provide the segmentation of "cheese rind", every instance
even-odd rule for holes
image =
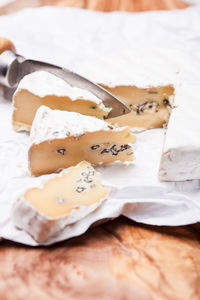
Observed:
[[[37,242],[44,242],[56,235],[67,226],[81,219],[96,209],[107,197],[109,192],[108,188],[101,185],[101,175],[87,162],[83,161],[76,166],[62,171],[59,175],[57,174],[52,178],[45,182],[42,188],[34,187],[36,188],[27,189],[25,193],[18,198],[13,207],[12,218],[16,226],[28,232]]]
[[[68,112],[57,110],[52,110],[46,106],[41,106],[37,111],[31,131],[30,135],[30,139],[31,143],[38,144],[46,140],[51,140],[56,138],[59,139],[63,139],[68,136],[72,136],[77,137],[82,135],[86,132],[94,132],[102,130],[104,131],[108,131],[112,128],[121,132],[121,128],[113,127],[115,126],[110,126],[104,121],[94,117],[82,115],[78,113],[72,112]]]
[[[14,108],[13,115],[13,121],[12,119],[13,127],[17,130],[25,130],[30,131],[33,119],[37,110],[41,105],[45,105],[53,109],[57,109],[78,112],[87,115],[95,116],[101,119],[107,116],[111,109],[105,107],[102,101],[90,92],[76,87],[72,87],[63,80],[50,73],[43,71],[38,71],[27,75],[22,79],[13,97],[13,104]]]
[[[50,173],[74,165],[83,160],[87,160],[93,164],[98,165],[111,163],[117,160],[122,161],[134,161],[134,156],[132,147],[129,143],[135,143],[135,135],[133,135],[128,127],[120,127],[111,125],[104,121],[93,117],[86,116],[76,113],[52,110],[42,105],[37,112],[31,131],[30,138],[31,144],[29,150],[29,167],[32,175],[37,175]]]
[[[176,87],[175,94],[175,107],[172,111],[167,128],[161,160],[160,164],[159,175],[160,180],[165,181],[180,181],[196,179],[200,179],[200,124],[199,120],[200,108],[200,98],[198,93],[196,93],[198,85],[192,84],[184,84]]]

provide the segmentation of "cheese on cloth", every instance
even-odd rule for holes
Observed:
[[[165,138],[163,152],[161,159],[159,174],[159,178],[163,181],[180,181],[196,179],[200,179],[200,97],[198,91],[199,83],[195,84],[185,84],[175,88],[175,107],[172,111],[168,125]]]
[[[104,121],[90,116],[86,116],[73,112],[69,112],[57,110],[52,110],[45,106],[41,106],[38,110],[32,126],[30,137],[31,143],[29,150],[29,167],[32,175],[36,175],[45,174],[57,171],[60,169],[75,165],[82,160],[86,160],[95,165],[107,164],[116,161],[134,161],[133,147],[128,143],[134,143],[136,139],[128,127],[120,127],[111,125]]]
[[[150,128],[159,128],[168,122],[174,99],[174,91],[179,75],[178,71],[171,60],[174,54],[174,51],[167,51],[163,50],[162,55],[160,50],[154,48],[144,49],[136,49],[122,53],[112,53],[112,55],[105,55],[99,59],[91,60],[84,63],[75,65],[73,70],[93,81],[99,84],[125,103],[131,108],[131,113],[107,120],[108,122],[113,124],[115,123],[121,126],[129,126],[135,128],[149,129]]]
[[[59,234],[66,226],[75,222],[81,219],[96,209],[108,195],[109,189],[101,185],[101,174],[92,167],[90,163],[84,161],[73,167],[64,170],[59,174],[54,174],[52,178],[45,181],[42,187],[35,187],[26,190],[24,194],[19,197],[14,204],[12,214],[13,221],[16,226],[26,231],[38,242],[44,242],[54,236]]]
[[[30,130],[34,117],[37,110],[41,105],[45,105],[53,109],[72,111],[81,113],[87,115],[95,116],[101,119],[107,116],[111,109],[104,106],[103,102],[93,94],[88,91],[75,87],[71,86],[63,80],[52,74],[44,71],[38,71],[25,76],[21,81],[13,97],[13,106],[14,108],[12,120],[13,126],[15,130]]]

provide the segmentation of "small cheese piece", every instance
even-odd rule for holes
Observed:
[[[57,171],[60,169],[75,165],[82,160],[86,160],[95,165],[98,165],[111,163],[117,160],[122,161],[134,161],[134,156],[132,147],[129,143],[135,143],[135,135],[133,135],[128,127],[120,127],[111,125],[104,121],[93,117],[86,116],[76,113],[56,110],[52,110],[45,106],[41,106],[38,110],[32,126],[30,138],[31,142],[29,153],[29,167],[32,175],[37,175],[49,173]]]
[[[87,115],[95,116],[101,119],[107,116],[111,109],[105,107],[102,101],[90,92],[76,87],[72,87],[63,80],[50,73],[43,71],[37,71],[26,76],[22,79],[13,97],[13,105],[14,107],[12,124],[15,130],[30,130],[34,117],[37,110],[41,105],[45,105],[53,109],[72,111],[81,113]]]
[[[25,193],[19,197],[14,204],[12,216],[15,225],[20,228],[26,231],[38,242],[45,242],[50,238],[60,233],[60,231],[64,229],[64,227],[81,219],[96,209],[108,195],[109,189],[101,185],[101,174],[95,171],[95,170],[88,162],[84,161],[75,166],[64,170],[59,174],[54,174],[52,178],[46,181],[42,187],[38,187],[27,189]]]
[[[200,116],[200,97],[197,91],[199,85],[198,84],[186,84],[177,86],[175,90],[175,107],[172,111],[169,121],[165,138],[163,152],[160,165],[159,178],[163,181],[180,181],[196,179],[200,179]]]
[[[130,107],[132,111],[129,114],[120,116],[112,119],[108,119],[108,123],[116,123],[121,126],[128,126],[147,129],[152,128],[159,128],[168,122],[169,117],[173,100],[174,88],[170,85],[166,86],[162,86],[147,88],[141,88],[134,86],[122,86],[110,87],[103,85],[103,87],[125,103]]]

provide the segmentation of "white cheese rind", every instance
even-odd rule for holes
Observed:
[[[47,140],[58,139],[63,139],[68,136],[72,136],[76,137],[82,135],[86,132],[94,132],[103,130],[104,131],[110,131],[112,126],[113,131],[121,131],[126,127],[119,127],[108,124],[107,122],[94,117],[82,115],[78,113],[56,110],[52,110],[45,106],[41,106],[38,110],[34,119],[31,130],[30,137],[31,144],[38,144],[42,142]]]
[[[102,204],[101,203],[107,198],[102,199],[99,203],[95,203],[89,206],[85,205],[80,205],[78,209],[73,209],[70,214],[64,217],[55,219],[52,218],[48,218],[43,214],[38,211],[32,206],[28,202],[24,197],[19,197],[15,203],[13,209],[12,215],[12,219],[16,227],[21,228],[27,232],[38,242],[46,242],[50,239],[59,235],[66,226],[76,222],[84,217],[89,214]]]
[[[176,87],[175,94],[175,108],[172,110],[166,133],[162,156],[161,159],[159,174],[159,178],[163,181],[180,181],[196,179],[200,179],[200,98],[198,90],[200,85],[196,84],[185,84]]]
[[[38,97],[43,97],[51,95],[54,95],[58,97],[63,97],[67,96],[73,101],[80,99],[83,100],[89,100],[98,104],[102,104],[102,100],[96,97],[95,95],[88,91],[77,87],[74,87],[70,85],[66,82],[60,78],[48,72],[44,71],[37,71],[27,75],[21,80],[15,93],[15,94],[21,90],[27,90],[33,94],[40,96]]]

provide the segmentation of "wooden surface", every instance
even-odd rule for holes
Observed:
[[[107,300],[111,299],[120,300],[200,300],[200,232],[193,226],[179,227],[160,227],[139,225],[124,218],[117,219],[90,230],[82,236],[47,248],[35,248],[21,246],[8,242],[1,242],[0,247],[0,300],[24,299],[35,300],[53,300],[57,299],[62,300],[78,299],[83,300]]]
[[[82,236],[47,248],[31,248],[5,241],[0,242],[0,300],[26,299],[33,300],[37,299],[44,300],[96,299],[107,300],[111,299],[122,300],[200,300],[200,225],[196,225],[181,227],[166,227],[146,226],[135,223],[125,218],[120,218],[92,229]],[[183,8],[187,6],[176,0],[138,0],[132,1],[124,0],[120,1],[114,0],[97,1],[93,0],[88,1],[50,0],[39,1],[35,0],[19,0],[0,9],[0,14],[13,12],[23,7],[49,4],[64,5],[71,5],[109,11],[115,9],[129,10],[166,9]]]
[[[46,5],[67,6],[71,6],[90,9],[94,10],[105,11],[111,11],[115,10],[130,11],[132,12],[137,11],[156,10],[169,9],[178,9],[185,8],[189,5],[178,0],[15,0],[14,2],[10,3],[4,7],[0,8],[0,14],[10,13],[17,10],[27,7],[36,7]]]

